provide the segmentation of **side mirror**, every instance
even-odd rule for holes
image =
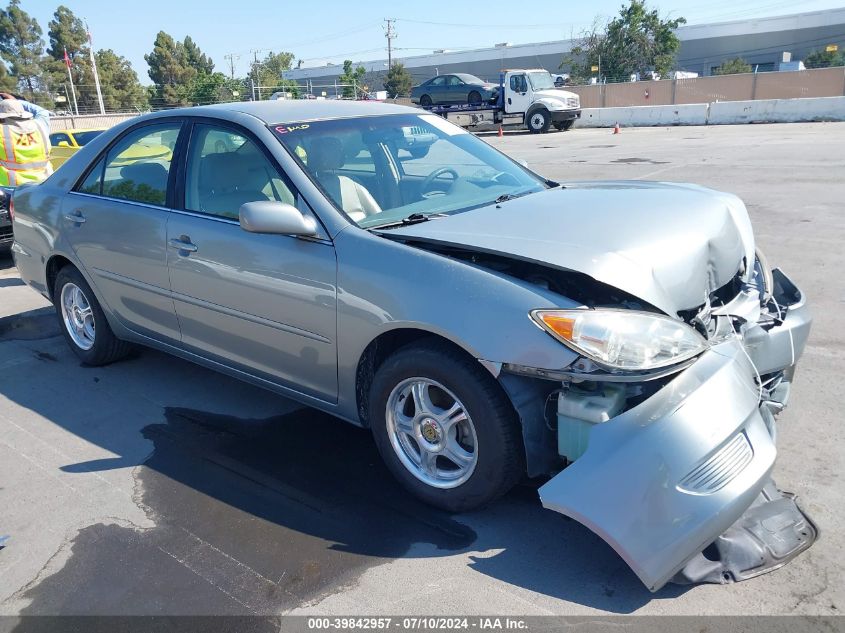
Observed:
[[[317,235],[317,227],[314,219],[303,215],[300,211],[290,204],[274,201],[257,201],[243,204],[239,211],[239,221],[241,228],[249,232],[313,237]]]
[[[65,147],[70,148],[71,146],[69,142],[67,141],[60,141],[57,146],[60,147]]]

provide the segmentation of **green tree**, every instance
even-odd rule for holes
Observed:
[[[41,28],[37,21],[20,8],[20,0],[10,0],[8,6],[0,12],[0,55],[11,66],[11,74],[17,77],[27,96],[37,102],[52,106],[52,101],[47,91],[42,70],[42,57],[44,53]]]
[[[10,75],[5,63],[0,60],[0,91],[5,92],[14,92],[17,88],[18,82],[16,77]]]
[[[824,68],[845,65],[845,50],[828,51],[826,50],[815,50],[809,53],[803,61],[806,68]]]
[[[282,90],[298,92],[298,85],[294,82],[282,78],[283,72],[290,69],[295,57],[293,53],[287,52],[274,53],[270,51],[263,60],[253,63],[247,79],[247,83],[256,87],[256,98],[268,97],[274,92]]]
[[[142,111],[148,108],[147,93],[140,83],[136,73],[127,59],[117,54],[112,49],[98,50],[95,55],[105,108],[111,111]]]
[[[71,62],[71,73],[75,87],[80,112],[97,111],[98,104],[93,75],[89,59],[89,43],[86,29],[82,20],[75,16],[71,10],[64,6],[59,6],[48,24],[48,43],[47,56],[43,58],[42,67],[49,84],[54,92],[60,92],[66,96],[68,110],[72,109],[73,105],[71,90],[68,85],[68,72],[64,60],[65,49]]]
[[[619,15],[600,28],[598,18],[592,30],[585,33],[559,67],[569,66],[573,81],[581,82],[597,74],[591,68],[597,67],[601,76],[610,81],[627,81],[631,74],[647,75],[651,71],[663,76],[672,69],[681,42],[674,32],[680,25],[686,23],[686,18],[661,19],[657,10],[649,9],[645,0],[630,0],[629,4],[621,6]]]
[[[183,43],[185,55],[185,61],[199,73],[204,73],[210,76],[213,72],[214,68],[214,64],[211,59],[204,54],[190,36],[187,35]]]
[[[748,62],[738,56],[737,58],[725,60],[715,69],[714,74],[717,75],[725,75],[747,73],[752,72],[752,67]]]
[[[345,84],[343,88],[343,98],[353,98],[357,97],[356,92],[360,92],[365,91],[363,81],[366,74],[366,70],[363,66],[359,66],[353,70],[353,63],[350,59],[343,62],[344,73],[339,78],[340,83]]]
[[[401,62],[395,62],[389,69],[384,83],[384,87],[390,98],[403,97],[408,96],[413,83],[413,80],[411,75]]]
[[[155,84],[151,96],[152,105],[162,107],[184,106],[190,104],[189,93],[198,73],[197,69],[189,61],[185,46],[182,42],[177,41],[164,31],[160,31],[156,37],[152,52],[143,56],[149,67],[148,75]]]
[[[197,75],[191,87],[189,94],[189,99],[192,105],[204,105],[213,103],[217,103],[230,100],[231,96],[231,91],[226,89],[227,81],[229,81],[223,73],[217,72],[209,74],[202,72]]]

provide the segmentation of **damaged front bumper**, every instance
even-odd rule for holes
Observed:
[[[727,582],[744,579],[777,568],[812,544],[818,531],[790,497],[776,490],[770,478],[776,455],[774,414],[785,406],[795,365],[809,334],[811,319],[800,292],[782,272],[774,270],[775,295],[780,313],[774,325],[771,320],[747,324],[742,333],[712,347],[644,402],[591,429],[586,452],[539,490],[543,506],[574,518],[598,534],[616,550],[652,592],[669,582]]]

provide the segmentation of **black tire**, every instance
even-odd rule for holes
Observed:
[[[548,131],[551,124],[551,117],[549,112],[544,108],[536,108],[536,109],[529,111],[526,116],[525,123],[531,133],[545,133]]]
[[[132,348],[131,344],[117,338],[112,331],[96,297],[84,278],[78,270],[72,266],[66,266],[58,272],[53,291],[53,300],[62,333],[71,349],[85,365],[94,366],[100,366],[110,364],[127,356]],[[68,284],[73,284],[80,289],[91,309],[93,316],[95,333],[92,348],[84,349],[73,339],[63,317],[61,301],[63,288]]]
[[[467,100],[468,104],[475,105],[480,105],[482,102],[482,98],[481,94],[477,91],[472,90],[468,95],[468,99]]]
[[[570,129],[573,125],[575,121],[574,120],[570,120],[554,124],[555,128],[559,131],[566,131]]]
[[[379,452],[394,477],[410,492],[423,501],[450,512],[462,512],[482,507],[509,491],[524,474],[524,453],[519,422],[510,401],[496,380],[474,360],[447,344],[436,340],[428,339],[405,346],[389,356],[376,372],[370,392],[369,409],[370,426]],[[422,481],[403,463],[393,445],[387,419],[387,408],[391,391],[404,381],[417,376],[438,382],[455,395],[471,418],[477,440],[477,458],[471,476],[461,484],[451,488],[439,488]]]
[[[420,105],[425,108],[431,107],[432,105],[432,101],[431,97],[427,94],[423,94],[420,98]]]

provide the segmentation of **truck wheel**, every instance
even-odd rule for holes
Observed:
[[[425,108],[431,107],[432,105],[432,100],[430,96],[426,94],[425,94],[420,97],[420,105]]]
[[[549,112],[544,108],[539,108],[528,113],[526,123],[528,128],[531,133],[546,133],[550,127],[551,119]]]
[[[66,266],[58,272],[53,291],[53,300],[63,334],[72,350],[85,365],[102,366],[124,358],[131,350],[130,344],[117,338],[112,331],[93,292],[82,275],[73,266]]]
[[[570,129],[574,124],[574,120],[570,120],[563,122],[553,124],[558,131],[566,131]]]
[[[474,361],[446,344],[430,340],[405,346],[388,358],[376,372],[370,393],[370,424],[379,452],[395,478],[410,492],[425,502],[451,512],[461,512],[481,507],[507,492],[520,478],[524,470],[521,434],[516,415],[506,395],[490,374]]]
[[[468,104],[475,105],[480,105],[482,102],[482,98],[480,93],[476,91],[471,91],[468,95]]]

